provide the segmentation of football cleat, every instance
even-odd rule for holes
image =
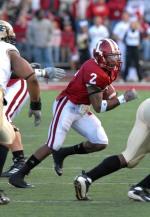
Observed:
[[[57,175],[60,176],[63,174],[63,162],[65,157],[61,154],[61,150],[59,151],[53,151],[53,154],[52,154],[54,162],[54,168]]]
[[[24,180],[25,175],[23,174],[19,171],[18,172],[12,175],[9,179],[9,183],[14,186],[18,188],[30,188],[35,187],[31,184],[29,184],[26,182]]]
[[[132,186],[128,192],[128,196],[129,198],[134,200],[137,201],[146,202],[150,202],[150,193],[146,189],[139,186]]]
[[[74,181],[74,185],[76,196],[77,199],[80,200],[89,200],[89,197],[87,195],[89,188],[90,184],[91,186],[92,180],[84,173],[86,172],[82,171],[82,174],[76,177],[75,177]]]
[[[3,190],[0,190],[0,205],[5,205],[9,203],[10,201],[10,200],[6,195]]]
[[[7,178],[19,171],[21,169],[25,162],[26,161],[22,160],[15,163],[14,161],[14,164],[6,171],[1,174],[1,177],[7,177]]]

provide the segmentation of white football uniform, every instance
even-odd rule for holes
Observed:
[[[0,41],[0,57],[1,55],[0,62],[0,143],[3,144],[7,144],[7,145],[12,143],[15,137],[15,134],[14,130],[12,126],[8,121],[5,115],[5,113],[3,103],[3,97],[5,97],[6,88],[12,72],[11,71],[11,63],[8,51],[13,50],[19,53],[19,52],[15,46],[10,44],[3,41]]]
[[[127,166],[131,168],[136,166],[139,162],[146,154],[150,152],[150,98],[149,98],[142,102],[138,108],[136,115],[136,119],[134,125],[130,134],[128,138],[126,149],[122,153],[128,164],[129,165]]]
[[[88,111],[88,106],[84,105],[78,105],[73,103],[65,97],[58,100],[56,100],[53,105],[53,117],[49,130],[47,143],[50,148],[54,150],[59,150],[63,144],[63,143],[70,128],[72,128],[77,132],[84,137],[89,141],[94,144],[104,144],[108,145],[108,138],[102,125],[101,126],[101,122],[92,112]]]
[[[0,58],[1,56],[0,61],[0,87],[5,91],[9,80],[12,73],[11,70],[11,65],[10,58],[8,54],[9,49],[10,50],[14,50],[18,52],[19,53],[18,49],[13,45],[5,42],[4,41],[0,41]]]

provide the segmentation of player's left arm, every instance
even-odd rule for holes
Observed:
[[[138,96],[136,91],[133,87],[132,89],[125,91],[124,94],[123,94],[119,96],[117,96],[117,95],[113,97],[110,99],[106,100],[102,100],[101,105],[101,112],[103,112],[111,110],[115,108],[120,105],[124,104],[133,100],[137,98]]]
[[[126,103],[133,100],[137,98],[137,91],[136,93],[135,89],[128,90],[123,94],[119,96],[117,96],[117,95],[110,99],[104,100],[103,97],[103,92],[97,87],[93,85],[89,85],[88,87],[87,85],[87,89],[89,96],[90,101],[94,109],[97,113],[104,112],[111,110],[122,104]]]

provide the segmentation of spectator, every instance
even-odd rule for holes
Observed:
[[[24,58],[29,60],[28,57],[28,51],[27,46],[28,46],[27,42],[27,38],[26,38],[28,23],[27,18],[25,14],[21,14],[18,18],[14,26],[14,31],[16,35],[16,46],[20,52],[21,54]]]
[[[121,54],[122,62],[122,67],[121,71],[123,72],[125,69],[125,51],[126,53],[125,48],[124,37],[130,25],[129,15],[128,12],[124,11],[122,15],[122,17],[120,21],[115,25],[113,30],[112,31],[112,36],[113,38],[117,43],[120,49],[122,56]]]
[[[143,50],[142,54],[143,54],[142,56],[144,61],[149,61],[150,59],[150,26],[145,20],[144,16],[143,16],[139,14],[138,19],[140,23],[140,29],[142,37],[142,52]]]
[[[133,18],[130,23],[130,26],[127,32],[126,32],[124,40],[125,40],[126,48],[126,63],[125,70],[123,76],[124,80],[126,81],[127,79],[129,67],[131,67],[133,63],[136,69],[139,81],[143,80],[142,79],[142,76],[140,68],[140,64],[139,63],[140,59],[139,56],[140,52],[139,50],[141,42],[141,37],[140,33],[139,22],[138,23],[137,18]]]
[[[0,20],[3,20],[8,21],[7,11],[6,13],[5,9],[2,10],[0,10]]]
[[[52,64],[56,65],[54,64],[57,64],[60,60],[60,52],[61,36],[61,31],[59,25],[59,23],[58,22],[54,20],[52,24],[53,24],[53,28],[50,41],[49,44],[50,60],[51,58]]]
[[[34,12],[38,10],[40,10],[40,0],[30,0],[31,4],[31,10]]]
[[[74,17],[75,23],[75,28],[76,32],[78,32],[80,28],[79,26],[79,22],[82,20],[88,19],[87,18],[87,9],[90,1],[84,0],[75,0],[71,6],[71,10],[70,8],[73,19]]]
[[[0,0],[0,7],[1,9],[3,5],[5,0]]]
[[[126,2],[126,0],[108,0],[108,5],[110,13],[109,14],[110,23],[111,23],[110,29],[112,30],[115,24],[119,21],[120,21],[122,14],[125,8]]]
[[[59,4],[60,4],[59,0],[40,0],[40,5],[43,10],[47,10],[51,9],[53,11],[57,11],[59,8]]]
[[[51,65],[51,61],[49,55],[49,48],[48,48],[51,35],[52,31],[52,25],[50,21],[44,17],[44,12],[43,10],[39,10],[35,13],[35,17],[31,21],[28,30],[28,38],[29,42],[33,47],[33,61],[37,62],[42,64],[42,67],[47,67]]]
[[[71,72],[75,73],[79,68],[79,56],[77,47],[74,47],[74,50],[71,52],[70,63]]]
[[[3,8],[4,6],[5,11],[7,11],[8,19],[12,24],[14,24],[19,14],[21,9],[22,9],[22,1],[20,0],[6,0],[4,3]]]
[[[146,35],[143,39],[142,43],[143,47],[143,57],[145,61],[150,61],[150,26],[149,26],[146,31]]]
[[[78,34],[77,32],[77,45],[79,53],[79,64],[82,65],[86,60],[90,58],[89,48],[89,44],[88,29],[88,21],[84,20],[85,21],[81,21],[79,22],[79,26],[80,30]]]
[[[62,32],[61,48],[61,61],[63,62],[67,62],[69,61],[70,63],[70,58],[72,53],[75,49],[75,35],[73,29],[72,31],[72,26],[70,22],[66,22],[65,24],[64,22],[64,28]]]
[[[101,40],[102,39],[108,38],[109,37],[109,33],[108,28],[104,25],[103,24],[103,19],[100,17],[95,17],[94,20],[94,25],[93,25],[89,28],[89,32],[90,48],[90,53],[92,57],[93,53],[93,50],[96,46],[97,41]]]
[[[149,0],[144,0],[144,9],[145,7],[144,14],[145,19],[150,25],[150,7]]]
[[[58,12],[60,13],[58,14],[60,18],[60,23],[62,31],[64,29],[64,25],[67,23],[70,23],[74,31],[75,29],[75,21],[70,12],[68,9],[62,9]]]
[[[92,17],[96,17],[99,16],[103,18],[104,21],[108,16],[109,14],[109,9],[106,2],[104,1],[106,0],[97,0],[95,1],[91,1],[91,3],[90,3],[88,8],[87,9],[87,17],[90,21],[94,18]]]
[[[75,0],[71,6],[71,10],[72,14],[76,21],[83,20],[87,18],[87,8],[89,4],[89,1],[87,0]]]
[[[141,13],[139,14],[144,15],[145,8],[144,1],[142,0],[129,0],[131,1],[127,1],[126,9],[131,16],[135,16],[137,13]]]

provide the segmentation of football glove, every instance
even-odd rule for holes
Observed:
[[[65,77],[66,73],[66,71],[60,68],[50,67],[46,67],[48,68],[44,68],[45,72],[45,77],[49,79],[57,78],[58,79],[63,79],[61,78]]]
[[[138,96],[138,95],[135,89],[134,88],[130,90],[128,90],[124,93],[124,97],[126,101],[127,102],[131,101],[137,98]]]
[[[30,117],[34,116],[34,125],[35,127],[39,125],[41,122],[41,102],[40,101],[38,102],[32,102],[30,103],[30,107],[28,116]]]

